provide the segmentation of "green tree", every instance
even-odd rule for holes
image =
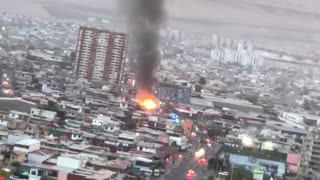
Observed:
[[[205,84],[207,83],[205,78],[203,77],[201,77],[199,81],[199,84],[203,85],[207,85]]]
[[[256,95],[247,95],[246,94],[245,99],[253,104],[257,104],[259,100],[259,97]]]
[[[218,170],[219,164],[219,159],[214,158],[210,158],[208,161],[208,167],[207,165],[208,170]]]
[[[210,138],[215,139],[216,136],[222,136],[224,133],[222,128],[213,127],[209,129],[208,128],[208,133],[207,133]]]
[[[305,110],[309,111],[312,110],[311,106],[310,105],[310,101],[309,100],[305,100],[303,105]]]
[[[12,176],[12,171],[10,171],[0,170],[0,176],[9,177],[11,174]]]
[[[172,147],[177,147],[178,146],[176,141],[173,141],[171,144]]]
[[[130,121],[126,124],[126,126],[128,130],[132,130],[136,128],[136,123],[131,121]]]
[[[70,61],[73,62],[75,61],[76,57],[76,53],[74,51],[70,53]]]
[[[241,167],[233,168],[233,169],[231,168],[229,172],[229,175],[227,176],[227,180],[251,180],[253,179],[253,175],[252,172],[249,171],[244,168],[245,167],[239,166]]]
[[[309,88],[307,87],[303,87],[302,90],[301,95],[308,95],[310,92]]]
[[[88,161],[86,164],[86,167],[92,167],[92,163]]]
[[[20,162],[16,161],[15,161],[11,163],[11,166],[16,167],[20,166]]]
[[[271,177],[267,175],[264,175],[263,180],[270,180]]]

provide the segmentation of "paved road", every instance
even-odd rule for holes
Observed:
[[[176,162],[175,164],[168,168],[168,169],[165,174],[161,177],[155,179],[162,180],[186,180],[184,179],[193,180],[199,180],[205,177],[206,177],[206,173],[202,170],[206,169],[203,165],[199,165],[197,161],[198,160],[193,157],[185,157],[185,159],[184,160],[180,162]],[[220,148],[220,144],[214,144],[211,148],[207,147],[205,147],[206,153],[205,158],[208,159],[214,154],[217,153],[218,149]],[[188,178],[186,177],[186,173],[189,169],[193,169],[195,171],[196,175],[196,176],[192,178]]]

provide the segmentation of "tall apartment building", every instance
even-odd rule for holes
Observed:
[[[92,80],[99,81],[108,81],[112,83],[118,83],[122,80],[124,72],[125,61],[127,52],[127,41],[126,34],[122,33],[113,32],[106,30],[101,30],[93,28],[84,27],[80,27],[77,44],[76,54],[76,58],[74,64],[74,73],[77,77],[86,79],[90,81]]]
[[[302,149],[302,157],[300,166],[299,177],[301,179],[310,179],[315,180],[320,178],[320,138],[318,137],[309,136],[304,139]]]

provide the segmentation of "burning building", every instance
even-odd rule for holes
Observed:
[[[163,24],[165,15],[164,6],[164,0],[131,0],[125,4],[128,9],[128,26],[130,30],[131,35],[131,39],[129,39],[129,43],[134,43],[129,51],[129,55],[131,60],[131,64],[135,70],[137,87],[137,100],[141,106],[148,110],[152,110],[157,108],[159,103],[154,94],[154,88],[155,78],[154,76],[156,68],[159,64],[160,60],[160,52],[159,48],[160,36],[160,31]]]

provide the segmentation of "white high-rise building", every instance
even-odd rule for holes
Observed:
[[[246,41],[238,41],[227,38],[225,38],[215,35],[213,35],[212,40],[212,48],[211,52],[210,57],[213,61],[215,61],[223,63],[233,63],[240,64],[244,66],[254,66],[259,65],[259,66],[263,65],[263,57],[254,51],[254,49],[251,43]]]
[[[300,167],[299,172],[299,177],[302,179],[319,179],[320,169],[320,140],[318,136],[314,136],[310,135],[303,139],[302,151],[302,155]]]
[[[166,32],[166,39],[169,41],[179,42],[183,40],[184,35],[183,32],[179,31],[180,30],[168,29]]]

